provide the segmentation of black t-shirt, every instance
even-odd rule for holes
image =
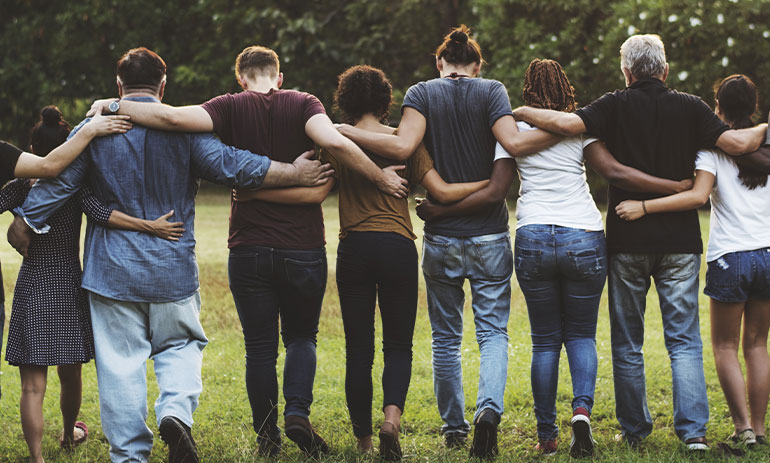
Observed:
[[[0,187],[14,178],[14,174],[15,168],[22,151],[18,148],[10,144],[0,140]],[[0,303],[5,302],[4,291],[2,276],[2,272],[0,269]]]
[[[658,177],[676,180],[692,177],[698,150],[713,148],[717,140],[729,127],[719,119],[707,104],[699,97],[669,89],[659,79],[649,78],[637,81],[626,89],[608,93],[577,112],[585,124],[588,133],[603,140],[611,152],[619,162]],[[609,253],[702,253],[702,244],[697,211],[674,212],[648,215],[636,221],[623,221],[615,212],[616,205],[627,199],[641,200],[654,198],[660,195],[630,192],[610,185],[607,219],[607,244]]]

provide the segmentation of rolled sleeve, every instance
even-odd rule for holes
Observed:
[[[267,157],[226,145],[212,135],[194,135],[192,158],[196,176],[212,182],[238,188],[251,189],[259,188],[262,184],[271,164],[271,160]]]

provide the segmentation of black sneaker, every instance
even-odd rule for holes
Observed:
[[[187,425],[177,418],[172,416],[167,416],[161,419],[159,430],[161,438],[167,445],[169,449],[169,463],[199,463],[199,459],[196,445],[192,437],[191,430]]]
[[[492,410],[487,408],[480,413],[474,424],[475,429],[474,432],[472,445],[470,451],[470,457],[476,457],[482,459],[492,459],[498,454],[497,435],[498,425],[500,421],[500,416]]]
[[[271,458],[276,456],[280,453],[282,448],[280,434],[279,434],[274,438],[267,436],[257,436],[258,454],[261,456]]]
[[[445,445],[446,447],[452,449],[462,448],[466,446],[467,435],[462,433],[454,432],[444,433]]]
[[[572,435],[570,447],[570,456],[574,458],[583,458],[593,456],[595,442],[593,438],[589,415],[587,409],[580,407],[574,411],[570,424],[572,428]]]

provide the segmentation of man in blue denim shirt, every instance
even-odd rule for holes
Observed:
[[[148,462],[152,444],[152,434],[146,423],[146,360],[152,357],[160,392],[155,407],[161,437],[169,444],[169,462],[198,462],[198,457],[190,430],[202,387],[201,374],[202,350],[208,343],[199,320],[200,302],[194,235],[194,198],[199,186],[199,178],[242,188],[301,184],[311,186],[324,182],[327,174],[319,162],[307,160],[305,154],[293,165],[272,161],[268,158],[226,146],[209,134],[168,133],[137,126],[125,134],[95,140],[79,158],[55,180],[39,181],[20,210],[15,211],[39,234],[48,231],[44,221],[86,182],[107,205],[138,217],[158,216],[157,211],[175,210],[175,220],[184,222],[186,231],[178,242],[157,239],[148,234],[105,228],[89,222],[85,242],[83,288],[89,291],[103,429],[111,445],[112,462]],[[152,51],[142,48],[128,51],[118,62],[118,85],[121,96],[135,101],[156,102],[162,97],[165,84],[165,62]]]

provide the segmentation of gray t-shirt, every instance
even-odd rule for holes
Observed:
[[[437,171],[445,181],[450,183],[471,182],[489,179],[493,168],[496,141],[491,128],[500,117],[513,114],[505,86],[498,81],[479,78],[438,78],[414,85],[407,91],[402,108],[409,107],[416,109],[426,118],[427,124],[424,142],[433,159]],[[508,230],[508,213],[505,202],[501,203],[478,214],[427,221],[425,228],[426,233],[455,237],[469,237],[504,232]]]

